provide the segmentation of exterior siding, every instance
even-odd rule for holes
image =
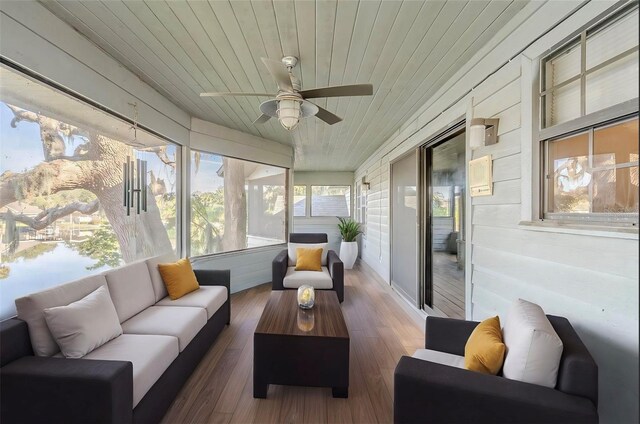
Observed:
[[[588,233],[569,233],[534,231],[518,223],[531,219],[532,189],[532,129],[536,124],[531,103],[533,88],[530,68],[540,54],[596,16],[612,3],[588,4],[476,87],[467,95],[455,102],[455,93],[472,88],[465,79],[449,81],[441,98],[424,107],[393,137],[356,171],[356,181],[366,175],[371,184],[369,198],[367,238],[363,243],[362,258],[389,282],[389,205],[388,186],[390,163],[401,154],[425,142],[459,117],[500,117],[498,144],[466,152],[469,159],[491,154],[493,159],[494,191],[492,196],[472,198],[468,214],[467,319],[480,320],[497,314],[503,317],[512,302],[520,297],[540,304],[547,313],[565,316],[571,321],[600,367],[600,416],[603,423],[638,422],[638,272],[638,237],[616,238]],[[562,17],[562,4],[545,4],[523,21],[523,28],[540,18],[539,14]],[[491,52],[484,52],[487,57],[509,47],[516,50],[517,30],[511,42],[498,43]],[[483,79],[486,61],[479,59],[470,72]],[[529,43],[535,33],[540,33],[554,22],[547,22],[534,31],[529,29]]]

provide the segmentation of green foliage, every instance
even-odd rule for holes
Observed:
[[[70,247],[76,250],[83,256],[96,260],[96,263],[86,268],[89,270],[94,270],[104,266],[115,267],[120,266],[122,258],[118,241],[113,230],[109,227],[102,227],[92,233],[88,239],[76,244],[69,244]]]
[[[194,193],[191,198],[191,250],[193,256],[198,255],[218,252],[220,249],[222,238],[224,231],[224,189],[221,187],[214,192],[200,193]]]
[[[95,195],[87,190],[83,189],[73,189],[75,190],[62,191],[44,196],[40,196],[30,199],[29,200],[29,204],[40,208],[44,210],[58,206],[64,206],[76,201],[86,203],[88,203],[96,199]]]
[[[343,240],[346,242],[351,242],[356,241],[357,236],[362,233],[360,225],[361,224],[350,218],[346,218],[338,217],[339,222],[338,227]]]

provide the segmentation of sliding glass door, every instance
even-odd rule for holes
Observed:
[[[463,128],[450,132],[424,147],[422,152],[423,174],[423,191],[425,199],[422,220],[424,229],[423,233],[422,278],[424,290],[424,309],[429,312],[453,318],[464,319],[465,315],[465,224],[466,163],[465,154],[465,132]]]

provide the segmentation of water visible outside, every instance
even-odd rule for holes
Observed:
[[[110,269],[109,265],[94,269],[86,269],[95,264],[95,260],[81,255],[76,251],[68,247],[62,242],[52,242],[53,249],[34,258],[28,259],[20,258],[13,262],[3,264],[9,267],[9,274],[7,278],[0,280],[0,320],[14,316],[16,312],[14,300],[19,297],[67,282]]]

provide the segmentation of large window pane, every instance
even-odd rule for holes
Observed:
[[[7,318],[15,313],[14,298],[136,260],[176,250],[176,193],[179,158],[177,147],[141,130],[134,131],[129,124],[38,82],[30,80],[13,70],[0,68],[0,224],[0,318]],[[128,157],[133,162],[138,173],[137,159],[146,161],[148,185],[135,194],[129,213],[124,205],[124,164]],[[145,190],[147,197],[147,211],[141,206]]]
[[[191,156],[191,255],[194,256],[232,251],[281,243],[285,241],[287,208],[286,191],[286,169],[202,152],[192,151]]]
[[[588,170],[589,142],[589,137],[588,133],[585,133],[563,139],[550,142],[548,148],[548,168],[550,172],[547,179],[550,183],[548,202],[548,212],[581,213],[586,213],[590,212],[589,197],[589,185],[591,181],[591,174]]]
[[[638,166],[633,167],[621,168],[594,172],[593,185],[593,213],[636,213],[639,211],[638,194]]]
[[[295,185],[294,188],[294,217],[306,217],[306,207],[307,187],[303,185]]]
[[[312,186],[312,193],[311,216],[317,217],[324,216],[331,216],[346,217],[350,216],[350,186]]]
[[[628,14],[617,21],[596,30],[589,34],[586,45],[586,68],[590,69],[638,45],[639,30],[638,19],[638,9]]]
[[[638,162],[639,146],[638,147],[639,133],[638,119],[635,119],[617,124],[594,130],[594,155],[593,166],[596,167],[610,166],[620,164]]]

